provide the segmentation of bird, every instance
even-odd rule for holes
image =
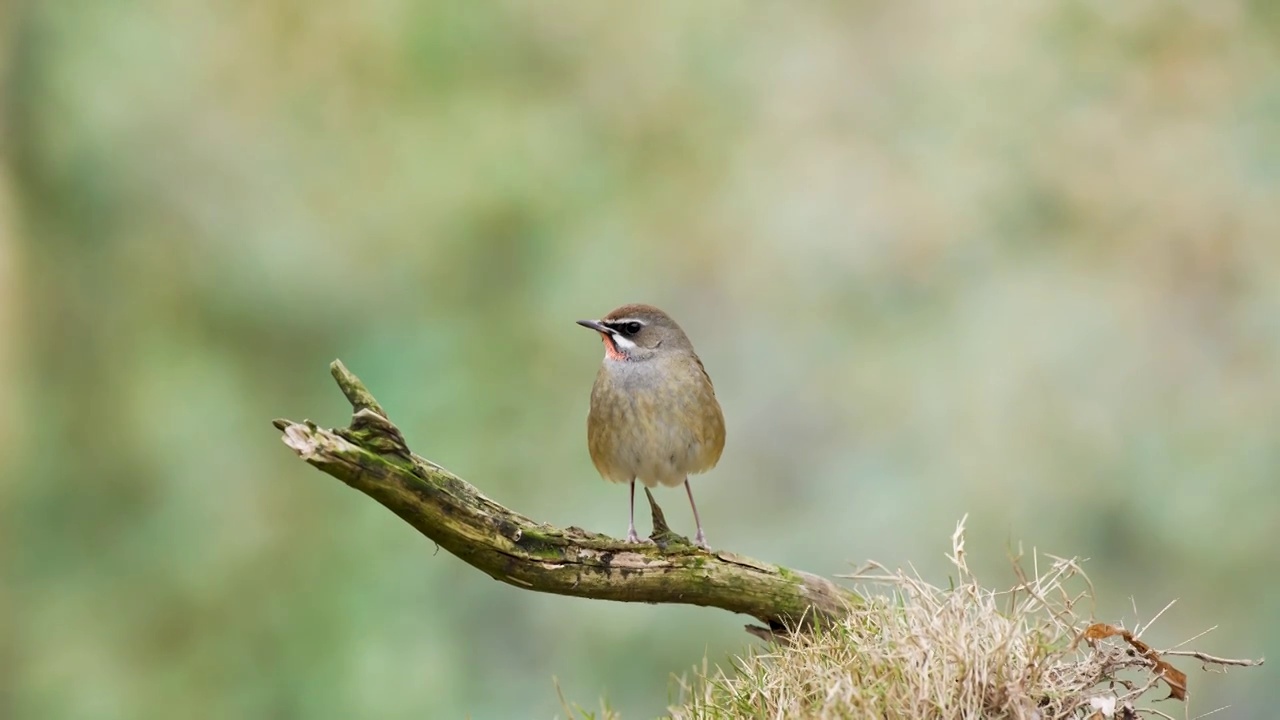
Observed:
[[[597,471],[606,481],[630,484],[630,515],[627,542],[639,542],[634,523],[635,485],[637,479],[648,487],[685,485],[697,529],[695,543],[704,550],[708,545],[687,476],[711,470],[721,458],[726,436],[724,417],[711,380],[686,333],[666,312],[647,304],[625,304],[597,320],[581,320],[576,323],[600,334],[605,352],[591,392],[587,426],[588,452]]]

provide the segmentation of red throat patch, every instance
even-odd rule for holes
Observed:
[[[625,361],[627,358],[618,348],[611,335],[607,333],[600,333],[605,349],[605,353],[608,358],[615,360]]]

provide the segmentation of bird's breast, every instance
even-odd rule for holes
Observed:
[[[604,366],[598,376],[592,392],[588,424],[588,443],[591,456],[602,477],[615,482],[628,482],[636,478],[648,485],[676,485],[682,483],[688,474],[702,472],[714,466],[720,457],[724,442],[723,416],[711,385],[699,368],[697,374],[651,373],[646,378],[644,369],[614,369]]]

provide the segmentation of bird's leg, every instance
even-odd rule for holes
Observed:
[[[694,500],[688,479],[687,477],[684,483],[689,498],[697,529],[695,540],[695,544],[700,547],[707,549],[708,547]]]
[[[635,528],[634,521],[635,480],[633,479],[630,484],[630,515],[627,542],[632,543],[638,543],[639,539]]]

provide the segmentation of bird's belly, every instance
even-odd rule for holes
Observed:
[[[649,487],[660,485],[674,486],[683,483],[688,475],[708,469],[702,457],[705,453],[702,444],[688,426],[666,413],[648,413],[620,412],[592,429],[592,457],[602,476],[613,482],[629,482],[633,479],[639,480]]]

